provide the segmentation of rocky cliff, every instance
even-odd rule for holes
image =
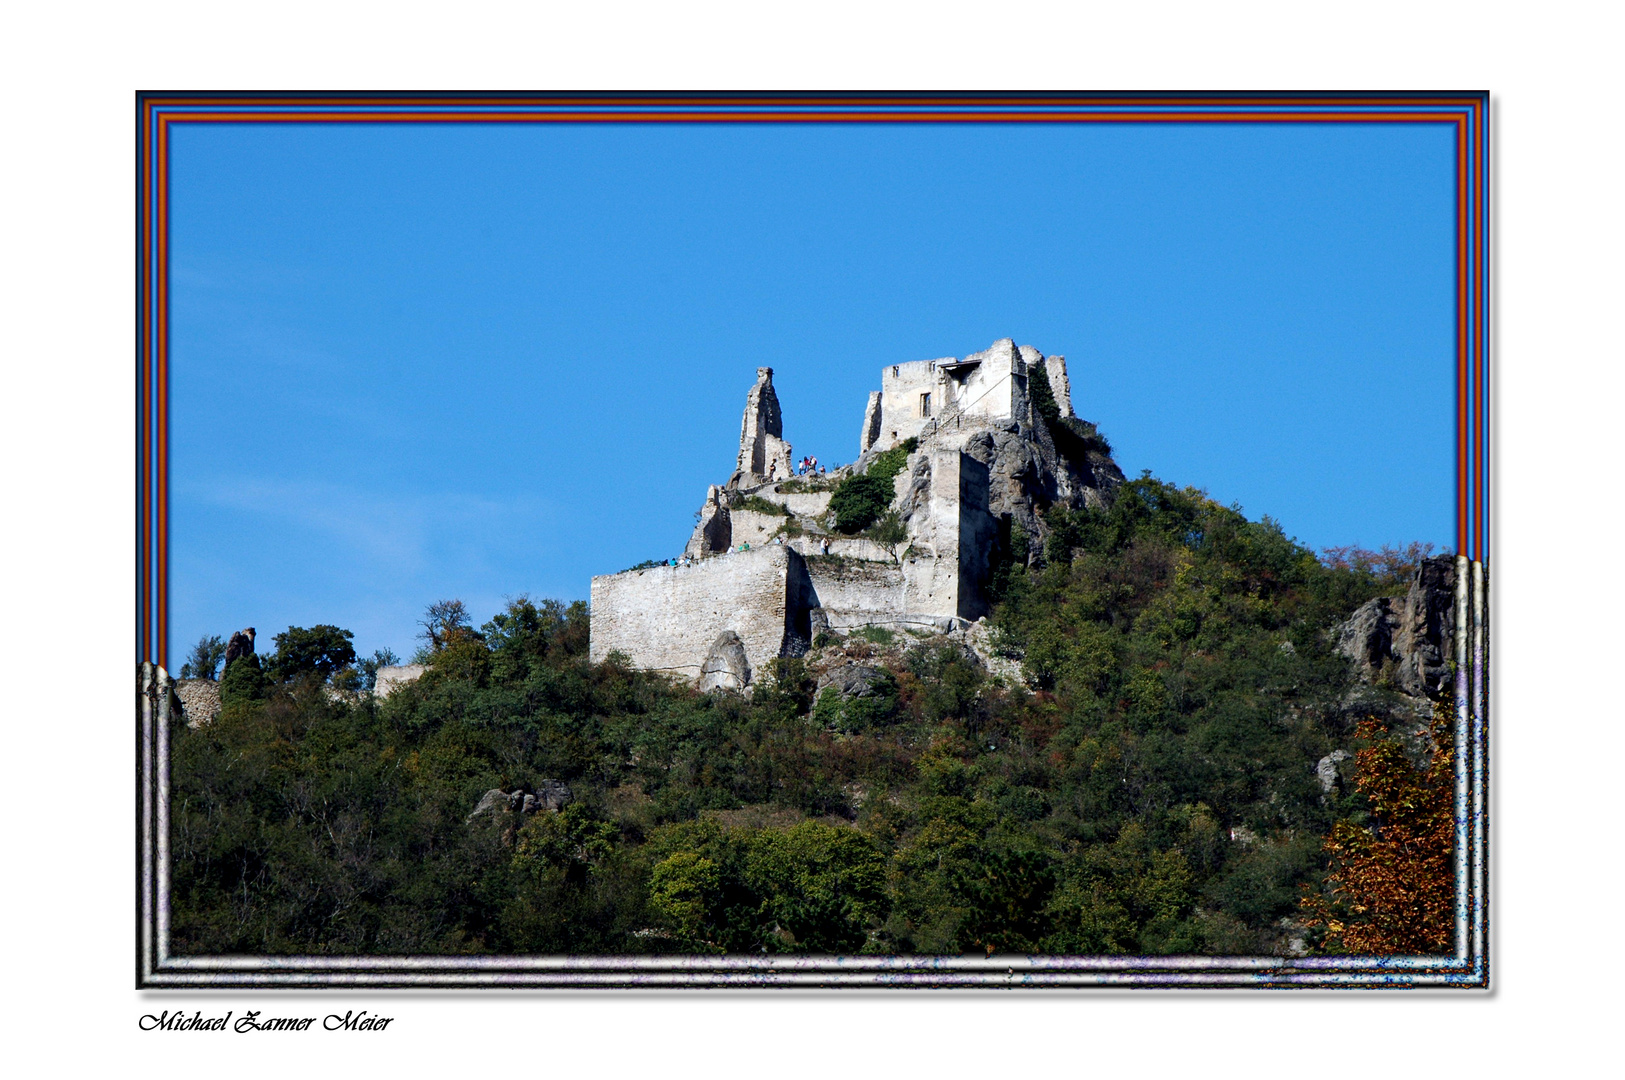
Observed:
[[[1364,683],[1388,685],[1409,697],[1436,697],[1444,688],[1451,666],[1455,626],[1456,557],[1441,555],[1421,561],[1404,596],[1376,598],[1362,605],[1336,631],[1337,649],[1351,660]]]

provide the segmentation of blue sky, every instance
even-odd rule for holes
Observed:
[[[172,136],[172,663],[199,637],[254,624],[265,639],[288,626],[330,622],[355,631],[358,651],[412,652],[417,619],[428,602],[458,596],[482,622],[510,596],[587,598],[590,576],[681,551],[706,488],[731,472],[743,402],[757,366],[773,366],[790,443],[832,465],[853,459],[865,402],[884,364],[978,351],[1002,336],[1067,356],[1077,413],[1099,424],[1128,475],[1144,469],[1276,521],[1308,546],[1452,541],[1452,144],[1445,128],[1414,125],[1047,125],[179,126]]]

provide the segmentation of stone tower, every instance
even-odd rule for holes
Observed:
[[[766,482],[788,480],[792,475],[790,444],[784,441],[781,408],[772,383],[773,370],[769,367],[757,368],[757,381],[748,394],[742,421],[739,454],[735,472],[728,485],[732,488],[754,487]]]

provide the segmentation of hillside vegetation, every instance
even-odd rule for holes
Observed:
[[[1318,559],[1269,521],[1253,522],[1197,493],[1146,477],[1125,483],[1110,511],[1051,512],[1044,556],[1001,573],[993,636],[1002,652],[1022,662],[1029,686],[992,678],[961,648],[941,639],[840,638],[803,659],[778,661],[750,698],[697,692],[615,662],[589,663],[587,607],[518,599],[477,630],[459,617],[436,625],[424,678],[384,699],[333,690],[345,680],[319,663],[236,661],[222,677],[225,707],[215,724],[173,731],[173,949],[179,953],[379,953],[880,952],[1255,953],[1279,950],[1288,931],[1320,938],[1294,921],[1305,891],[1319,890],[1336,825],[1345,848],[1371,811],[1362,788],[1323,794],[1315,762],[1357,737],[1344,705],[1352,676],[1324,633],[1363,601],[1404,588],[1405,563]],[[563,781],[574,797],[560,812],[470,814],[488,789],[540,791],[545,780]],[[839,658],[886,668],[867,697],[819,697],[812,672]]]

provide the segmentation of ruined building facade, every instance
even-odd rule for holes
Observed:
[[[1106,507],[1122,478],[1102,440],[1074,416],[1065,360],[1004,339],[979,354],[887,365],[864,413],[857,461],[822,478],[796,478],[770,368],[760,368],[747,398],[736,467],[727,484],[710,486],[681,564],[593,578],[591,656],[598,662],[619,651],[635,666],[696,680],[702,687],[744,688],[776,657],[801,655],[819,632],[843,633],[866,626],[947,633],[984,617],[992,607],[988,589],[997,567],[1035,558],[1049,532],[1041,514],[1051,506]],[[834,531],[828,504],[837,485],[912,438],[916,442],[893,482],[893,509],[905,535],[846,536]]]

